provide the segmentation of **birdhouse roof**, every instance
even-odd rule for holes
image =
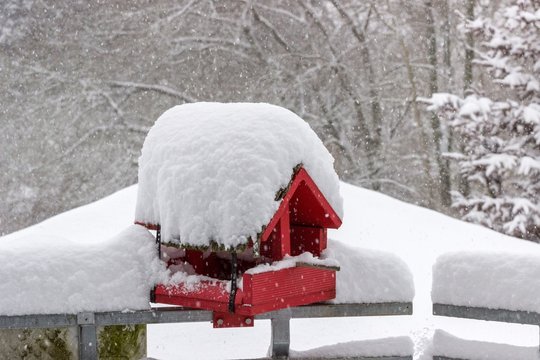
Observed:
[[[336,214],[342,218],[342,199],[339,193],[339,181],[333,167],[333,159],[321,141],[307,123],[291,111],[278,106],[261,103],[194,103],[173,107],[160,116],[146,137],[139,162],[139,182],[136,212],[136,222],[161,226],[162,241],[189,247],[225,249],[236,249],[256,240],[278,210],[283,197],[300,165],[305,169]]]

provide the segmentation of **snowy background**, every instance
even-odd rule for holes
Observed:
[[[83,283],[107,284],[102,280],[122,270],[106,260],[114,258],[132,269],[120,283],[137,296],[126,300],[119,286],[114,306],[135,308],[146,307],[146,289],[128,287],[138,281],[149,285],[164,271],[154,259],[149,235],[132,226],[135,205],[138,161],[145,136],[160,114],[172,106],[200,101],[267,102],[288,108],[310,124],[334,158],[345,202],[343,227],[330,236],[341,244],[358,248],[364,264],[374,260],[379,267],[365,266],[366,283],[392,268],[407,285],[410,271],[414,285],[414,315],[409,317],[317,320],[292,320],[292,346],[295,354],[349,354],[392,347],[406,352],[413,346],[416,359],[428,359],[431,353],[483,359],[538,359],[538,331],[536,327],[432,317],[431,301],[538,311],[540,215],[540,5],[534,0],[297,1],[191,0],[134,3],[117,0],[103,3],[57,0],[8,0],[0,2],[0,262],[2,294],[27,283],[26,291],[52,289],[61,277],[64,291],[49,295],[67,299],[54,310],[79,311],[82,304],[90,308],[100,300],[77,286]],[[260,357],[267,352],[270,325],[262,320],[252,329],[212,330],[208,324],[149,326],[149,355],[161,359],[175,359],[183,348],[196,345],[201,358]],[[0,299],[0,313],[51,312],[39,298],[13,297]],[[139,246],[128,256],[123,250],[128,236]],[[412,294],[411,288],[401,288],[404,298]],[[63,266],[47,266],[50,258]],[[152,264],[148,270],[134,259]],[[92,271],[78,271],[80,262]]]
[[[534,1],[422,0],[357,1],[313,0],[230,1],[192,0],[127,3],[119,0],[96,3],[50,0],[5,0],[0,5],[0,169],[0,234],[7,234],[74,207],[93,201],[137,182],[137,160],[146,134],[159,115],[174,105],[199,101],[242,102],[268,102],[292,110],[311,125],[334,157],[338,174],[342,180],[458,217],[470,215],[468,219],[517,236],[536,239],[535,230],[525,221],[538,212],[534,186],[524,190],[519,183],[533,184],[538,175],[537,150],[531,149],[538,121],[538,25],[537,5]],[[486,197],[497,198],[512,219],[468,213],[460,206]],[[415,100],[441,92],[454,95],[454,113]],[[503,226],[516,216],[509,208],[516,197],[530,201],[525,218],[507,228]],[[489,132],[491,140],[468,144],[472,134]],[[500,113],[502,104],[513,109],[514,115],[507,118]],[[477,127],[464,125],[483,116],[494,121],[478,122]],[[463,199],[452,198],[452,191],[472,195]],[[485,104],[472,120],[470,109]],[[529,169],[522,168],[522,159],[529,160]],[[492,153],[509,156],[489,159]]]

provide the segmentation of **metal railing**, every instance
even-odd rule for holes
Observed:
[[[0,316],[0,329],[45,328],[78,327],[78,351],[80,360],[98,360],[97,326],[114,325],[153,324],[195,322],[212,322],[212,311],[187,309],[179,307],[164,307],[130,312],[88,312],[76,314],[25,315],[17,316]],[[255,319],[271,319],[271,345],[270,353],[273,358],[285,358],[289,357],[290,333],[290,318],[356,317],[361,316],[382,316],[411,315],[413,310],[412,302],[395,303],[327,304],[318,304],[291,308],[257,315]],[[412,356],[389,356],[385,357],[360,357],[357,359],[398,360],[412,360]]]
[[[433,315],[449,317],[471,319],[489,321],[534,325],[540,326],[540,313],[524,311],[518,311],[502,309],[493,309],[480,307],[462,306],[436,303],[433,306]],[[432,360],[466,360],[464,359],[458,359],[442,356],[434,355]]]

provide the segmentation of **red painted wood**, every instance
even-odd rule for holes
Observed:
[[[290,235],[290,231],[289,216],[282,216],[279,220],[268,238],[261,246],[261,255],[268,258],[272,259],[274,261],[282,260],[284,256],[291,253]],[[285,208],[285,213],[288,213],[287,206]]]
[[[315,256],[320,256],[321,252],[327,247],[327,231],[325,228],[317,227],[311,227],[296,225],[291,225],[291,231],[290,235],[291,239],[291,255],[296,256],[308,251]]]
[[[238,290],[235,300],[236,314],[250,316],[265,312],[288,307],[308,304],[333,299],[336,291],[335,271],[328,269],[324,269],[301,267],[297,267],[256,274],[243,274],[243,290]],[[210,310],[224,313],[228,312],[228,304],[229,294],[225,288],[225,281],[217,281],[213,282],[206,282],[194,289],[189,289],[182,285],[171,287],[160,285],[155,288],[156,302],[164,303],[194,308]]]
[[[276,248],[277,251],[274,252],[275,257],[273,259],[274,261],[283,259],[285,255],[291,254],[290,231],[290,221],[289,216],[284,215],[280,220],[280,227],[279,235],[280,237],[279,244]],[[288,204],[287,203],[284,209],[284,214],[288,214],[289,212]]]
[[[224,251],[219,253],[213,252],[204,252],[199,250],[189,249],[185,251],[185,255],[177,258],[172,258],[168,260],[168,266],[173,265],[178,265],[187,262],[195,269],[198,274],[203,275],[220,280],[229,280],[231,276],[231,265],[230,254]],[[249,254],[241,253],[238,255],[237,266],[238,273],[241,274],[260,263],[260,259],[255,258]]]
[[[176,286],[168,286],[160,285],[156,286],[155,292],[156,302],[161,303],[176,305],[192,308],[228,312],[229,292],[225,289],[227,281],[203,281],[200,285],[193,289],[186,287],[183,283]],[[243,292],[239,288],[235,298],[235,305],[240,306],[242,302]]]
[[[254,327],[254,315],[241,315],[236,313],[220,312],[213,312],[213,327],[216,328],[244,327]]]
[[[291,223],[299,225],[317,226],[327,228],[339,228],[342,222],[338,215],[328,202],[317,186],[304,168],[300,168],[294,176],[288,191],[275,214],[265,229],[261,237],[261,241],[266,241],[275,227],[282,217],[289,215],[289,206],[290,210]]]
[[[237,313],[242,314],[259,314],[271,311],[283,309],[288,307],[292,307],[316,303],[334,299],[336,295],[336,291],[335,290],[322,291],[315,293],[300,295],[292,295],[284,299],[284,302],[268,302],[255,305],[248,307],[242,306],[237,309]]]
[[[251,276],[251,288],[252,292],[251,305],[255,305],[260,303],[273,302],[281,303],[288,297],[293,296],[299,296],[311,293],[335,289],[335,271],[323,269],[302,267],[294,267],[271,272],[267,272],[253,275],[245,274],[244,279]]]
[[[207,266],[208,262],[204,259],[202,251],[198,250],[186,249],[185,254],[186,261],[193,266],[194,270],[199,274],[207,275],[207,270]]]
[[[196,250],[186,250],[185,256],[170,263],[186,261],[192,265],[197,273],[221,280],[203,282],[195,288],[189,288],[182,284],[172,287],[156,286],[156,302],[214,311],[214,327],[252,326],[253,315],[269,311],[333,299],[336,293],[335,270],[307,267],[298,267],[263,273],[243,275],[243,289],[238,291],[235,298],[235,313],[228,313],[229,294],[225,287],[230,276],[231,266],[230,261],[220,253],[206,253]],[[318,257],[327,245],[327,228],[338,228],[342,222],[304,168],[300,168],[295,174],[287,192],[282,200],[278,209],[261,235],[260,256],[259,260],[249,256],[237,263],[240,274],[253,266],[262,259],[281,260],[286,254],[299,255],[308,251]],[[159,229],[159,225],[137,223],[153,230]],[[246,319],[250,319],[251,324],[245,323]]]

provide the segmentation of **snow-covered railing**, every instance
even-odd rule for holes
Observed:
[[[175,307],[165,307],[129,312],[91,312],[75,314],[22,315],[18,316],[0,316],[0,329],[43,328],[77,327],[79,360],[98,360],[98,346],[97,327],[111,325],[154,324],[192,322],[212,322],[212,311],[194,310]],[[271,347],[269,353],[273,358],[285,358],[289,356],[290,334],[290,318],[354,317],[361,316],[382,316],[411,315],[413,310],[411,302],[395,303],[335,304],[320,304],[290,308],[278,311],[257,315],[256,319],[271,319]],[[376,356],[377,360],[412,360],[412,356],[389,355],[384,357]],[[371,359],[374,357],[359,357],[358,359]]]
[[[433,268],[433,282],[432,289],[433,315],[449,317],[501,322],[540,326],[540,304],[537,299],[540,292],[540,285],[537,280],[540,269],[540,257],[534,253],[507,252],[503,253],[493,252],[462,252],[449,253],[439,257]],[[448,357],[448,354],[437,354],[435,349],[434,360],[449,360],[457,357]],[[460,360],[467,357],[459,356]]]
[[[540,326],[540,314],[535,312],[507,310],[503,309],[494,309],[479,307],[460,306],[444,304],[433,304],[433,314],[439,316],[462,318],[490,321],[513,323],[532,325],[536,325]]]
[[[449,317],[470,319],[501,322],[522,324],[527,325],[535,325],[540,326],[540,314],[535,312],[498,309],[493,309],[481,307],[460,306],[456,305],[442,304],[435,303],[433,306],[433,315]],[[456,358],[438,355],[434,355],[432,360],[455,360]],[[459,360],[465,360],[462,356]]]

